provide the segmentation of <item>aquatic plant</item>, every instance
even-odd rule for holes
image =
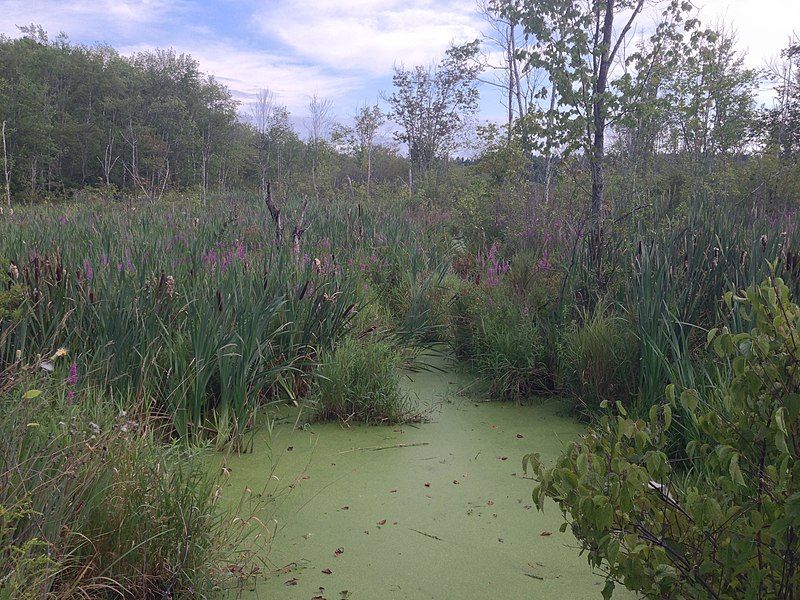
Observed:
[[[318,420],[338,419],[342,422],[364,422],[370,424],[396,423],[412,416],[413,408],[399,386],[399,376],[400,357],[397,351],[385,341],[367,339],[360,340],[350,339],[342,343],[333,351],[323,355],[317,372],[311,404],[314,418]]]
[[[664,401],[652,406],[646,419],[629,416],[621,403],[605,403],[610,412],[560,456],[554,467],[546,467],[535,453],[524,457],[523,466],[539,480],[532,496],[541,511],[547,497],[557,501],[568,526],[581,542],[591,565],[607,572],[608,581],[603,596],[610,597],[617,582],[648,597],[665,597],[730,599],[746,597],[784,599],[800,594],[800,572],[794,567],[800,547],[796,531],[798,520],[798,436],[800,432],[800,356],[798,352],[800,309],[791,299],[789,288],[781,278],[773,277],[740,293],[726,293],[725,305],[749,326],[739,334],[727,327],[707,331],[707,343],[730,378],[711,389],[680,388],[670,384],[666,389]],[[671,458],[672,428],[689,425],[699,433],[686,444],[684,456]]]

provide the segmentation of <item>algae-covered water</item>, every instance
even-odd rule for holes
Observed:
[[[296,430],[292,418],[257,436],[253,453],[227,459],[230,475],[226,496],[234,501],[244,489],[262,490],[273,471],[279,479],[269,489],[283,490],[264,517],[277,519],[277,531],[267,559],[274,572],[244,594],[244,598],[333,599],[567,599],[600,598],[602,581],[579,555],[576,540],[568,533],[560,533],[561,515],[553,503],[541,514],[531,504],[532,481],[523,477],[520,458],[529,451],[539,452],[546,461],[555,458],[565,443],[579,434],[582,426],[562,415],[556,402],[527,406],[485,401],[465,390],[470,380],[451,372],[426,372],[404,375],[404,386],[421,406],[431,409],[429,422],[398,427],[322,424]]]

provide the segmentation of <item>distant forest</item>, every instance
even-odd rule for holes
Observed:
[[[363,176],[357,162],[338,152],[312,130],[306,141],[291,125],[288,112],[268,91],[261,94],[247,116],[238,114],[239,105],[225,86],[202,72],[196,59],[172,50],[155,50],[124,56],[108,45],[86,46],[72,43],[63,35],[50,40],[44,31],[34,26],[23,29],[23,36],[15,40],[0,36],[0,121],[5,121],[11,195],[18,200],[55,196],[88,186],[134,191],[151,198],[159,197],[167,189],[196,189],[202,193],[256,187],[263,177],[284,184],[284,189],[292,189],[297,175],[320,163],[337,172],[319,175],[353,181]],[[396,179],[406,175],[405,160],[389,147],[370,148],[376,179]],[[314,97],[310,102],[320,126],[329,125],[331,103]]]

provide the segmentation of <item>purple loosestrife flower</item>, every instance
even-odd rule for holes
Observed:
[[[66,380],[66,384],[73,386],[77,384],[78,380],[78,369],[76,363],[72,363],[69,370],[69,374]]]
[[[85,276],[87,280],[92,280],[93,278],[93,270],[90,261],[87,259],[85,259],[84,264],[84,270]]]

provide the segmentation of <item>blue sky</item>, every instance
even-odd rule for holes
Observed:
[[[450,43],[477,38],[484,27],[475,0],[0,0],[0,34],[17,35],[16,25],[39,23],[53,35],[63,30],[76,42],[107,42],[124,53],[158,47],[171,47],[197,57],[204,71],[212,73],[229,87],[244,104],[261,88],[269,88],[296,118],[303,118],[310,94],[316,93],[333,101],[338,115],[348,116],[361,103],[376,100],[382,90],[390,90],[393,63],[417,64],[430,62],[441,56]],[[760,66],[783,47],[794,29],[800,34],[800,0],[696,0],[705,22],[727,21],[738,31],[741,45],[750,50],[750,64]],[[486,118],[503,115],[503,108],[491,89],[485,87],[481,115]]]

